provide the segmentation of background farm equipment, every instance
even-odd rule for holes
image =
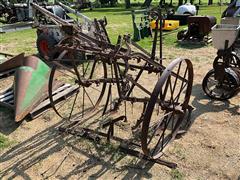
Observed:
[[[228,99],[232,97],[239,91],[240,83],[240,60],[237,53],[240,47],[239,44],[239,31],[240,27],[239,25],[225,24],[220,24],[213,27],[212,37],[213,35],[213,43],[214,47],[218,49],[217,56],[214,60],[213,65],[213,69],[209,71],[206,75],[203,80],[202,86],[205,93],[211,98],[220,100],[224,100]],[[231,20],[226,22],[232,22]]]
[[[188,23],[187,19],[191,16],[198,15],[199,6],[195,6],[190,4],[191,5],[185,5],[179,6],[179,7],[175,13],[175,11],[174,9],[167,6],[165,6],[166,16],[166,20],[175,20],[179,21],[179,24],[182,25],[187,25]]]
[[[191,5],[191,3],[186,3],[186,4],[179,6],[176,12],[176,14],[181,14],[179,15],[188,14],[192,16],[197,15],[198,7],[194,6],[196,5]]]
[[[134,41],[138,41],[145,38],[146,37],[152,36],[152,30],[160,29],[160,26],[161,26],[162,30],[171,31],[176,29],[179,28],[179,21],[175,20],[166,20],[164,17],[161,23],[161,25],[159,23],[159,26],[157,28],[156,20],[150,17],[149,13],[149,9],[145,9],[143,10],[133,10],[132,13],[133,31],[134,29],[133,39]]]
[[[0,105],[4,106],[13,110],[14,112],[14,118],[16,122],[23,120],[27,116],[34,118],[42,113],[47,109],[51,107],[50,102],[48,98],[48,83],[50,72],[50,67],[42,61],[42,60],[35,56],[24,56],[24,54],[20,54],[14,57],[11,55],[0,53],[2,58],[4,62],[0,64],[0,77],[1,81],[5,82],[4,80],[10,76],[14,76],[13,83],[1,90],[0,95]],[[59,84],[54,84],[54,101],[59,102],[64,99],[71,94],[75,92],[75,89],[67,84],[61,84],[57,83]]]
[[[239,58],[240,42],[239,38],[240,22],[238,17],[235,17],[238,12],[239,7],[237,7],[237,1],[232,2],[224,12],[223,11],[221,23],[222,24],[213,26],[213,44],[216,49],[218,49],[217,56],[214,60],[213,65],[213,69],[208,72],[203,80],[202,86],[205,93],[211,98],[220,100],[224,100],[228,99],[232,97],[239,92],[240,82],[240,60]]]
[[[13,3],[8,1],[2,0],[0,0],[0,22],[8,25],[2,25],[0,28],[0,33],[5,32],[7,32],[19,30],[32,28],[33,22],[33,12],[31,7],[30,6],[30,1],[28,1],[24,3]]]
[[[132,13],[133,32],[133,39],[134,41],[138,41],[146,37],[152,36],[152,30],[150,26],[150,22],[148,10],[146,9],[142,10],[133,10]]]
[[[209,36],[210,31],[211,33],[211,29],[216,23],[216,18],[212,16],[192,16],[188,17],[188,28],[187,30],[183,30],[179,32],[178,31],[177,38],[181,43],[207,43],[207,44],[211,42],[211,38]]]
[[[9,1],[1,0],[0,3],[0,22],[8,24],[10,24],[22,21],[32,21],[32,9],[30,9],[30,1],[23,3],[13,3]]]
[[[40,11],[32,7],[33,0],[29,0],[25,3],[16,4],[8,2],[8,1],[5,2],[2,0],[3,11],[0,10],[0,18],[1,22],[6,24],[0,27],[0,32],[9,32],[18,30],[22,30],[31,28],[34,26],[38,26],[39,24],[43,25],[52,24],[53,22],[48,20],[44,14]],[[48,11],[62,19],[69,22],[73,22],[74,20],[68,16],[68,15],[62,6],[58,5],[49,5],[40,2],[38,5],[40,6],[44,9]]]
[[[51,60],[53,67],[50,75],[49,84],[49,97],[54,111],[65,121],[59,129],[62,132],[84,137],[93,140],[97,142],[101,140],[100,136],[107,137],[108,142],[112,139],[120,142],[120,150],[124,148],[124,152],[175,168],[176,164],[167,162],[160,159],[166,146],[172,141],[181,130],[185,130],[189,127],[191,110],[189,103],[192,88],[193,76],[193,69],[190,60],[178,58],[171,62],[168,66],[164,66],[162,62],[162,40],[160,31],[160,46],[159,48],[160,56],[156,57],[156,52],[159,35],[159,31],[155,31],[154,36],[154,40],[151,54],[130,40],[129,36],[119,37],[116,45],[111,44],[106,31],[96,39],[78,30],[76,26],[72,26],[72,32],[70,36],[66,37],[55,46],[56,51],[61,52],[58,57]],[[56,105],[53,100],[53,85],[56,80],[65,83],[67,82],[78,87],[77,93],[60,106]],[[93,59],[83,60],[76,57],[78,53],[92,54]],[[153,11],[152,15],[157,18],[157,23],[161,22],[161,14],[157,11]],[[147,78],[150,85],[143,84],[144,79]],[[101,131],[108,128],[107,134]],[[133,112],[137,109],[136,113],[128,112],[131,108]],[[125,139],[118,137],[123,133]],[[63,63],[68,61],[68,65]],[[141,149],[143,153],[138,152]]]
[[[238,1],[239,0],[233,0],[224,11],[222,14],[222,18],[227,17],[238,17],[240,13],[240,5]]]
[[[40,6],[35,3],[32,4],[33,8],[40,12],[49,21],[53,23],[51,25],[47,24],[43,25],[40,23],[39,27],[37,29],[37,40],[36,42],[39,54],[46,59],[49,59],[50,56],[56,56],[57,52],[52,51],[55,45],[56,45],[67,36],[71,34],[72,24],[77,30],[89,35],[89,36],[94,37],[98,36],[98,34],[103,34],[105,30],[105,26],[107,25],[107,21],[105,17],[103,20],[95,20],[97,19],[92,20],[86,16],[85,16],[66,5],[62,3],[59,2],[58,5],[62,7],[65,11],[75,14],[78,18],[78,21],[74,21],[73,19],[69,20],[64,19],[48,11],[44,8]],[[84,54],[80,53],[75,56],[79,56],[84,59]]]

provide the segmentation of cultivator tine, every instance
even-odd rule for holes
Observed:
[[[109,101],[111,98],[110,105],[110,109],[111,107],[112,101],[111,96],[112,98],[111,92],[112,94],[112,84],[109,85],[109,90],[108,90],[106,102],[102,113],[102,116],[104,116],[107,110],[107,108],[109,105]]]

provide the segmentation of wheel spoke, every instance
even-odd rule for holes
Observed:
[[[85,92],[85,93],[90,101],[93,107],[95,107],[95,106],[92,100],[86,90],[84,86],[83,88]]]
[[[153,134],[152,135],[148,141],[147,144],[149,145],[151,142],[157,131],[162,124],[162,123],[164,119],[159,123],[156,123],[157,126],[156,127],[154,130]],[[172,113],[171,112],[164,114],[164,116],[160,119],[164,118],[170,114]],[[154,124],[153,127],[155,126]],[[150,126],[150,128],[151,128],[151,127]]]
[[[153,151],[153,155],[154,154],[157,152],[155,151],[159,151],[159,146],[161,143],[161,147],[160,151],[162,151],[164,147],[164,145],[166,141],[164,138],[165,134],[165,133],[170,122],[172,118],[174,113],[172,113],[170,117],[167,121],[167,124],[166,121],[164,122],[165,124],[164,130],[163,130],[159,139]]]
[[[70,113],[70,117],[69,115],[68,120],[70,120],[71,119],[74,108],[74,107],[76,103],[76,102],[79,92],[77,92],[74,99]]]

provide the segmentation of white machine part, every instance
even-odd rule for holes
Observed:
[[[187,3],[184,5],[182,5],[178,7],[176,14],[187,14],[196,15],[197,12],[196,7],[196,6],[189,4],[191,3]]]

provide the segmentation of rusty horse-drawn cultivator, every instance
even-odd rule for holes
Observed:
[[[177,165],[157,159],[161,156],[164,149],[175,137],[178,133],[189,125],[189,119],[192,108],[189,104],[193,80],[193,68],[190,60],[178,58],[172,61],[169,65],[165,67],[162,62],[162,43],[160,37],[160,57],[156,57],[157,44],[159,31],[155,31],[153,45],[151,54],[130,40],[129,36],[119,36],[116,46],[111,43],[104,25],[100,23],[96,26],[97,31],[94,38],[79,31],[78,27],[73,25],[63,25],[62,28],[68,35],[59,42],[55,47],[54,52],[58,52],[58,56],[51,60],[53,64],[49,79],[49,97],[54,110],[61,117],[65,119],[64,124],[58,129],[62,132],[83,136],[98,141],[100,136],[107,137],[107,140],[113,139],[125,144],[124,148],[121,146],[127,153],[166,165],[170,167],[174,167]],[[53,85],[55,81],[62,82],[78,89],[76,93],[66,100],[64,104],[55,104],[53,94]],[[158,24],[162,16],[156,10],[151,13],[157,17]],[[79,60],[76,54],[85,53],[87,58]],[[101,128],[108,128],[108,133],[100,132]],[[142,148],[143,154],[136,150]],[[124,135],[124,139],[119,137]]]

